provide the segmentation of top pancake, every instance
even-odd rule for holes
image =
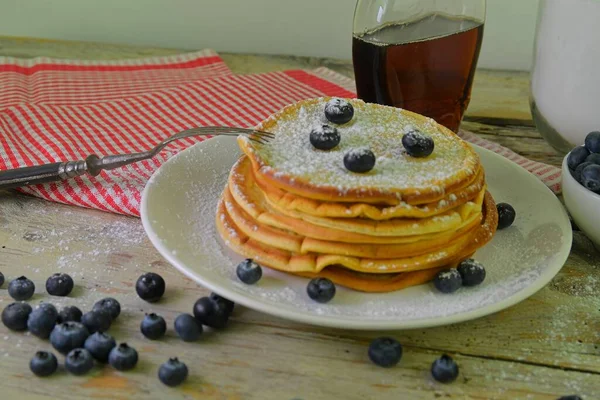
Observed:
[[[481,167],[479,158],[470,146],[448,129],[423,116],[396,108],[366,103],[357,99],[347,100],[354,106],[354,118],[346,124],[335,125],[327,121],[324,114],[324,106],[330,98],[318,98],[303,101],[286,107],[260,124],[255,129],[275,133],[275,138],[263,145],[254,143],[245,137],[239,137],[238,142],[251,161],[255,175],[261,181],[288,192],[311,199],[340,202],[357,202],[393,205],[404,203],[415,205],[437,201],[473,182],[480,172]],[[414,129],[431,136],[435,144],[434,152],[426,158],[415,158],[408,155],[402,145],[402,135]],[[343,158],[348,150],[369,147],[376,157],[376,164],[372,171],[364,174],[352,173],[344,167]],[[341,136],[341,143],[331,151],[319,151],[311,145],[309,138],[312,127],[325,124],[336,126]]]

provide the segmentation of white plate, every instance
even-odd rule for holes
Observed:
[[[241,284],[235,275],[235,267],[242,259],[225,248],[215,230],[214,219],[217,201],[225,185],[229,170],[240,154],[234,138],[219,137],[200,143],[168,160],[148,182],[142,197],[141,215],[144,227],[152,243],[167,260],[187,276],[204,286],[244,306],[280,317],[311,324],[352,329],[401,329],[437,326],[478,318],[507,308],[529,297],[548,283],[560,269],[568,257],[572,240],[572,232],[568,217],[560,202],[539,180],[517,165],[485,149],[477,148],[485,168],[489,189],[497,202],[508,202],[516,208],[517,218],[513,226],[497,233],[492,242],[476,253],[476,258],[486,266],[487,278],[480,287],[464,288],[451,295],[438,293],[429,284],[385,294],[368,294],[340,288],[332,302],[324,305],[311,301],[305,293],[308,280],[264,268],[262,281],[252,286]]]

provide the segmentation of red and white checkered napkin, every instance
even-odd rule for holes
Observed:
[[[298,70],[251,75],[232,75],[215,53],[203,52],[177,63],[173,58],[162,58],[155,64],[147,64],[134,71],[126,69],[121,76],[112,69],[105,75],[99,64],[81,63],[76,65],[96,65],[83,80],[74,79],[68,72],[55,80],[50,74],[41,81],[34,80],[47,69],[35,65],[52,65],[54,69],[63,70],[56,61],[30,65],[29,73],[15,72],[19,68],[0,65],[0,81],[10,82],[12,98],[0,111],[0,169],[85,158],[89,154],[103,155],[144,151],[163,139],[181,130],[204,125],[222,125],[251,127],[287,104],[306,98],[324,96],[355,97],[353,81],[325,68],[310,71]],[[142,191],[151,174],[172,155],[203,139],[191,138],[174,143],[153,159],[103,173],[96,178],[82,177],[68,181],[22,188],[23,192],[53,201],[129,215],[138,215]],[[502,147],[482,140],[471,134],[463,133],[467,139],[514,159],[519,156]],[[547,178],[548,170],[531,165],[541,178]],[[15,79],[21,79],[27,90],[19,91]],[[125,62],[111,64],[115,68],[122,68]],[[194,64],[189,75],[184,65]],[[13,60],[13,66],[27,63]],[[5,67],[9,74],[2,74]]]

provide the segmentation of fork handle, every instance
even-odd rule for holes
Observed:
[[[0,171],[0,190],[17,188],[23,186],[53,182],[83,175],[87,172],[87,168],[86,161],[80,161],[58,162],[36,166],[19,168],[2,171]]]

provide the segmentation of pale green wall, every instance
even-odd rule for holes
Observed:
[[[110,42],[195,49],[209,47],[222,51],[264,53],[279,53],[350,58],[350,36],[355,0],[121,0],[0,0],[0,34],[7,35]],[[488,68],[528,69],[530,64],[538,0],[488,0],[488,17],[480,66]]]

